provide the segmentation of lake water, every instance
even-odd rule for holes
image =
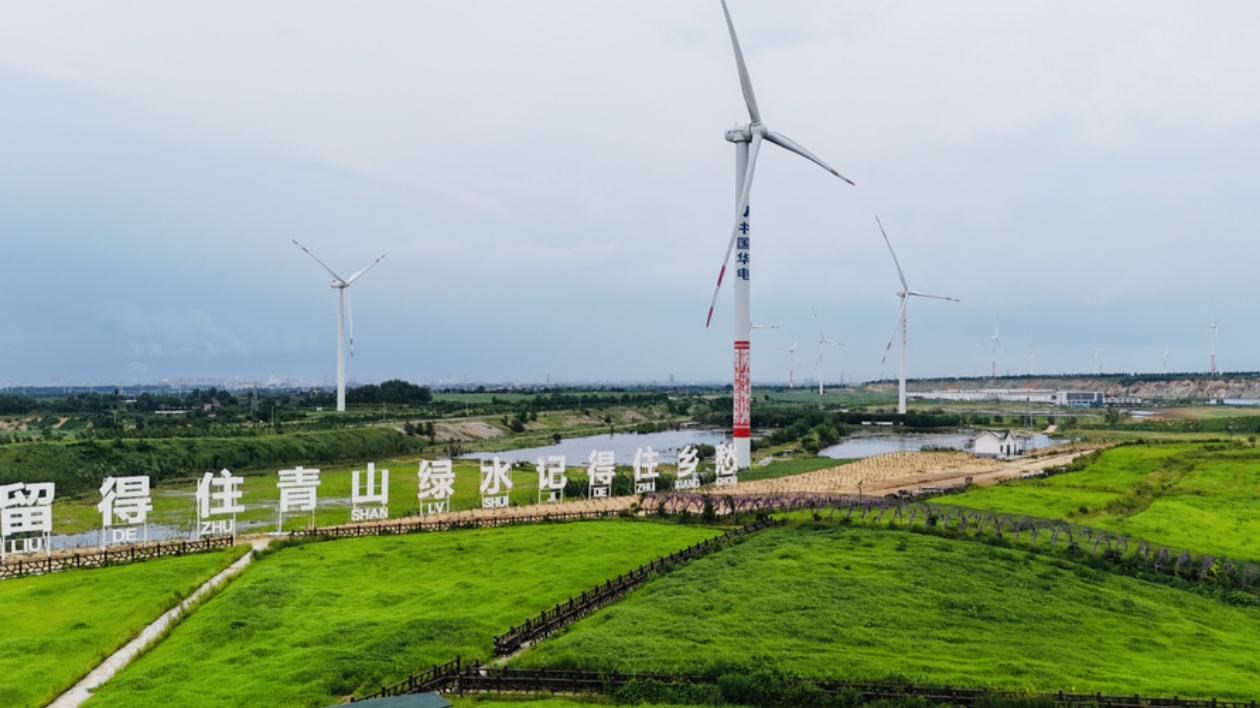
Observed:
[[[467,459],[490,459],[495,457],[516,462],[535,463],[539,457],[561,455],[566,458],[566,464],[573,466],[584,464],[593,450],[613,451],[618,464],[633,465],[636,450],[649,448],[662,453],[659,459],[660,463],[675,464],[678,449],[690,444],[707,444],[715,446],[729,439],[728,432],[712,430],[690,429],[642,433],[616,433],[566,439],[557,444],[497,452],[481,452],[464,455]]]
[[[918,451],[927,446],[963,450],[976,431],[961,431],[952,433],[892,434],[877,434],[853,436],[836,445],[825,448],[819,452],[820,456],[838,459],[856,459],[897,452]],[[1043,434],[1036,434],[1027,440],[1027,449],[1037,449],[1053,445],[1063,441]]]

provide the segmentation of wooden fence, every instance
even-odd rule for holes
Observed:
[[[288,535],[290,539],[313,538],[348,538],[368,536],[430,532],[437,532],[468,528],[502,527],[512,525],[618,517],[620,510],[600,510],[546,515],[510,516],[491,518],[452,519],[439,521],[403,520],[373,524],[363,524],[316,527],[291,531]]]
[[[466,693],[477,692],[570,694],[610,693],[632,682],[655,682],[669,685],[692,684],[714,684],[716,679],[710,676],[581,671],[576,670],[528,669],[485,666],[475,662],[461,666],[459,658],[370,695],[353,699],[358,702],[370,698],[431,691]],[[854,692],[865,702],[914,696],[922,697],[929,705],[973,706],[984,696],[1000,695],[1004,692],[988,689],[941,686],[887,685],[825,680],[809,682],[825,693]],[[1215,699],[1188,699],[1173,697],[1131,695],[1079,694],[1060,691],[1034,694],[1011,694],[1021,698],[1047,698],[1063,708],[1202,708],[1256,708],[1256,701],[1227,701]],[[418,688],[408,690],[412,684]]]
[[[90,568],[129,563],[164,557],[180,556],[220,548],[228,548],[236,544],[233,536],[217,536],[194,540],[167,541],[141,545],[134,545],[112,550],[108,548],[102,550],[69,554],[62,553],[42,558],[16,560],[0,564],[0,580],[82,568]]]
[[[698,542],[688,547],[660,557],[572,597],[510,629],[494,639],[494,652],[497,657],[514,653],[529,644],[545,637],[595,610],[620,598],[632,589],[668,567],[712,552],[727,542],[771,527],[786,524],[783,520],[764,519],[738,527],[718,536]]]

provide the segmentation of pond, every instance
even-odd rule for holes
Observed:
[[[837,459],[856,459],[897,452],[918,451],[927,446],[963,450],[976,432],[964,430],[946,433],[879,434],[857,435],[849,437],[839,444],[822,449],[818,455]],[[1037,449],[1064,442],[1064,440],[1041,434],[1037,434],[1027,439],[1027,449]]]

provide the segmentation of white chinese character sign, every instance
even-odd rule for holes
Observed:
[[[232,475],[226,468],[217,475],[206,471],[198,485],[195,495],[197,506],[197,526],[194,538],[216,535],[235,535],[236,525],[236,514],[244,512],[244,506],[239,503],[244,491],[240,489],[244,482],[243,477]],[[222,516],[231,514],[231,519],[215,519],[210,517]]]
[[[599,451],[593,450],[588,458],[588,466],[587,470],[590,498],[599,498],[610,497],[613,479],[615,472],[615,460],[613,451]]]
[[[701,485],[697,472],[698,468],[698,449],[693,445],[687,445],[678,452],[677,471],[674,487],[675,490],[696,489]]]
[[[351,522],[377,520],[384,520],[389,518],[388,506],[389,500],[389,470],[382,469],[378,478],[374,463],[367,463],[366,480],[361,477],[362,473],[358,470],[352,471],[352,499]],[[376,506],[360,506],[373,504]]]
[[[432,461],[421,460],[418,473],[419,487],[418,496],[421,514],[428,514],[446,512],[450,512],[450,500],[454,493],[453,486],[455,478],[451,459]]]
[[[55,491],[55,483],[15,483],[0,486],[0,559],[10,553],[51,552],[50,541],[52,526],[52,503]]]
[[[538,503],[564,502],[564,490],[567,482],[566,471],[566,458],[562,456],[549,456],[545,458],[539,458],[536,465],[539,478],[538,487]]]
[[[314,526],[314,513],[317,503],[317,487],[321,485],[319,469],[307,469],[300,466],[293,469],[280,470],[277,484],[280,494],[277,521],[277,532],[282,531],[283,516],[292,509],[311,512],[311,526]]]
[[[150,479],[147,475],[126,477],[106,477],[99,490],[102,498],[97,507],[102,520],[101,548],[109,545],[147,541],[147,515],[152,509]]]
[[[656,480],[659,476],[657,469],[659,462],[659,453],[649,447],[645,450],[637,448],[633,468],[636,494],[656,492]]]
[[[513,486],[511,478],[511,461],[501,461],[497,456],[491,460],[482,460],[480,467],[480,492],[482,499],[482,508],[507,508],[510,504],[510,492]]]
[[[734,486],[737,482],[737,466],[734,443],[730,442],[721,444],[716,447],[716,471],[715,486]]]

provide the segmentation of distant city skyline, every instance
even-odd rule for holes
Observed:
[[[8,267],[10,303],[0,315],[0,385],[183,378],[335,381],[336,294],[289,241],[297,238],[340,273],[389,254],[353,291],[355,354],[346,364],[349,381],[568,381],[725,381],[731,369],[729,292],[706,331],[707,306],[733,214],[732,158],[721,130],[747,120],[718,0],[617,5],[561,0],[530,6],[498,0],[464,3],[142,4],[143,12],[72,0],[59,4],[6,2],[0,43],[0,261]],[[787,381],[791,343],[813,341],[819,325],[845,347],[827,352],[827,380],[876,380],[898,306],[893,268],[873,217],[879,213],[914,284],[960,298],[958,306],[909,309],[907,377],[986,376],[993,365],[990,337],[998,327],[997,372],[1025,373],[1034,348],[1036,372],[1092,372],[1131,372],[1210,371],[1215,321],[1219,371],[1260,370],[1260,337],[1245,289],[1258,260],[1260,130],[1260,7],[1252,3],[1117,2],[840,4],[803,0],[771,5],[729,0],[753,81],[775,126],[836,166],[858,186],[831,184],[803,161],[764,151],[753,196],[752,321],[779,327],[753,333],[752,380]],[[797,383],[810,379],[809,356],[796,360]]]

